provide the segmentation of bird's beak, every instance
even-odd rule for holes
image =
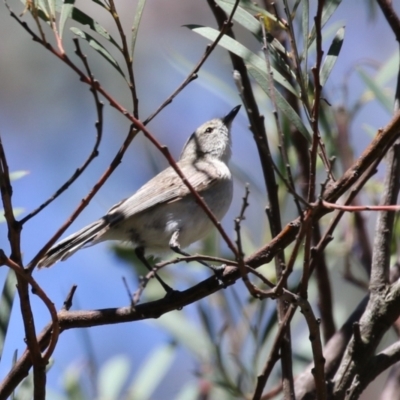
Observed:
[[[226,116],[222,118],[223,123],[226,125],[230,125],[230,124],[233,120],[239,111],[241,105],[237,105],[239,106],[234,107]]]

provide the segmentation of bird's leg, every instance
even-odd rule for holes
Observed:
[[[182,250],[179,243],[179,229],[172,234],[169,244],[169,248],[170,246],[171,250],[179,254],[187,257],[191,256],[190,254]],[[221,273],[225,268],[225,266],[221,266],[217,267],[209,264],[204,261],[200,260],[198,260],[198,262],[212,270],[214,272],[218,279],[221,277]]]
[[[153,272],[153,269],[145,257],[144,252],[145,254],[144,247],[138,247],[135,249],[135,253],[138,258],[149,271]],[[164,289],[168,295],[174,292],[176,291],[173,289],[167,284],[158,276],[156,272],[154,272],[154,276],[158,281]]]

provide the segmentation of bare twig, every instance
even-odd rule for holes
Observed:
[[[30,213],[20,220],[20,224],[22,225],[35,216],[40,212],[65,191],[86,169],[90,164],[99,154],[98,150],[102,139],[103,119],[103,104],[100,100],[96,88],[98,83],[92,74],[86,57],[81,51],[78,39],[74,39],[74,43],[76,47],[76,53],[82,60],[91,81],[91,91],[94,98],[98,119],[95,125],[97,134],[96,135],[96,139],[93,148],[91,152],[83,164],[75,170],[73,174],[51,197]]]
[[[268,79],[270,98],[274,108],[272,111],[275,119],[275,123],[277,128],[279,141],[279,148],[283,162],[286,168],[287,178],[283,180],[287,187],[293,192],[297,194],[292,174],[288,156],[283,133],[281,126],[277,109],[275,91],[276,90],[273,81],[273,72],[271,66],[270,57],[268,49],[268,44],[266,36],[265,23],[265,17],[261,16],[260,21],[263,39],[263,49],[266,62],[266,66]],[[295,204],[299,215],[302,215],[301,207],[298,199],[299,195],[294,197]]]
[[[231,30],[232,21],[240,0],[236,0],[236,1],[229,16],[223,20],[220,26],[220,31],[217,37],[212,44],[207,47],[203,55],[199,61],[185,79],[178,87],[159,107],[159,108],[148,117],[144,120],[143,124],[146,125],[168,105],[172,102],[175,97],[191,82],[197,78],[197,74],[205,62],[216,47],[221,39],[225,34]]]
[[[129,79],[128,85],[131,92],[133,107],[133,114],[135,118],[139,119],[139,109],[138,111],[139,101],[137,95],[133,67],[133,55],[134,54],[130,55],[125,33],[122,26],[120,19],[115,6],[114,0],[109,0],[109,11],[116,24],[122,43],[122,47],[121,51],[128,71]]]

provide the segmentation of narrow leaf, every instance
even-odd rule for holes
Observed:
[[[343,43],[345,31],[345,27],[341,27],[337,32],[328,51],[327,55],[321,68],[320,75],[320,82],[321,86],[324,86],[336,62],[340,52]]]
[[[233,20],[243,26],[247,30],[251,32],[260,42],[262,41],[261,24],[260,26],[259,15],[264,16],[264,22],[272,21],[276,23],[276,18],[265,10],[261,9],[254,4],[247,8],[248,3],[241,3],[241,6],[237,7],[236,11],[233,17]],[[235,4],[235,0],[217,0],[218,5],[228,14],[230,14]],[[271,45],[273,49],[283,54],[286,54],[286,50],[278,40],[271,36],[267,38],[270,46]]]
[[[78,8],[74,7],[73,12],[71,18],[75,21],[80,23],[83,25],[88,25],[90,29],[98,34],[104,38],[115,46],[120,50],[120,46],[118,44],[103,26],[102,26],[96,21]]]
[[[138,31],[138,30],[143,12],[146,1],[147,0],[139,0],[138,3],[134,20],[132,28],[131,47],[131,56],[133,59],[134,50],[135,48]]]
[[[75,27],[70,27],[71,31],[76,35],[82,38],[88,42],[90,46],[94,49],[110,63],[125,79],[125,76],[118,63],[105,48],[95,39],[90,35]]]
[[[50,10],[50,14],[55,20],[56,14],[56,7],[55,0],[47,0],[49,9]]]
[[[327,22],[333,14],[339,5],[341,4],[342,0],[331,0],[326,2],[325,2],[322,13],[321,20],[321,27],[324,27]],[[307,45],[306,43],[302,57],[303,59],[307,48],[309,48],[314,41],[316,37],[316,29],[314,24],[308,38]]]
[[[60,13],[59,28],[60,37],[62,38],[65,26],[66,21],[70,18],[72,17],[72,15],[74,7],[75,0],[64,0]]]
[[[276,105],[278,108],[309,142],[311,143],[311,136],[300,117],[286,100],[280,93],[278,90],[275,90],[275,95]],[[270,97],[270,86],[268,82],[268,74],[259,70],[251,65],[247,64],[246,65],[249,71],[249,72],[256,81],[268,96]]]
[[[20,179],[25,176],[29,174],[29,171],[25,170],[19,170],[21,171],[17,171],[10,173],[10,180],[12,181]]]
[[[4,347],[4,343],[7,333],[9,325],[10,317],[15,296],[16,286],[16,278],[15,274],[13,270],[9,269],[4,284],[1,296],[0,303],[0,359],[1,359]]]
[[[256,68],[263,72],[266,70],[266,64],[265,60],[252,52],[240,43],[225,34],[219,42],[218,45],[244,59],[244,61],[252,65]],[[217,37],[219,33],[218,31],[212,28],[195,25],[187,25],[188,28],[213,42]],[[279,71],[272,67],[273,75],[274,80],[292,93],[298,97],[296,90],[293,87]]]
[[[303,82],[305,86],[306,93],[308,89],[308,53],[309,55],[307,43],[309,32],[309,0],[303,0],[302,11],[302,22],[303,40],[304,54],[303,52],[304,60],[304,64],[302,68]]]
[[[260,40],[262,39],[261,34],[261,29],[259,21],[254,17],[254,15],[245,10],[240,6],[238,6],[234,15],[233,20],[241,25],[251,32]],[[229,16],[231,13],[235,2],[223,0],[216,0],[216,2]]]
[[[174,399],[175,400],[196,400],[200,398],[201,398],[200,388],[197,382],[188,382],[182,387]]]
[[[159,386],[161,381],[170,369],[176,354],[176,345],[172,344],[168,344],[157,348],[152,352],[145,362],[140,368],[129,389],[127,398],[138,400],[144,400],[151,399],[155,390]]]
[[[92,0],[93,2],[99,5],[104,8],[104,9],[109,10],[109,9],[102,1],[98,0]]]
[[[391,112],[392,114],[394,105],[393,106],[393,101],[377,83],[361,68],[357,68],[359,75],[378,101],[379,101],[390,114]]]
[[[185,317],[181,314],[177,313],[170,313],[165,315],[160,319],[156,321],[157,326],[161,327],[171,335],[180,345],[184,347],[195,357],[202,360],[213,350],[213,345],[208,336],[201,328]],[[196,337],[195,341],[192,340]]]
[[[98,380],[98,389],[99,397],[103,399],[116,399],[121,398],[122,389],[124,385],[129,374],[130,366],[129,360],[126,356],[120,355],[121,356],[116,356],[107,361],[102,367],[99,373]]]
[[[395,51],[391,57],[380,66],[379,70],[375,76],[375,81],[378,85],[382,86],[386,85],[389,81],[397,76],[399,63],[399,55],[398,51]]]

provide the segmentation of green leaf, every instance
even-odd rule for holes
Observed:
[[[184,346],[196,357],[202,360],[206,359],[213,350],[213,345],[205,332],[182,314],[184,313],[176,311],[176,312],[165,314],[161,318],[153,322],[158,326],[160,326],[168,332],[180,345]],[[193,338],[197,338],[194,342]]]
[[[63,387],[68,399],[73,400],[85,400],[85,396],[80,380],[83,372],[81,366],[74,365],[67,368],[62,377],[63,381]]]
[[[339,5],[341,4],[342,0],[329,0],[324,3],[321,19],[321,27],[323,28],[327,22],[331,17]],[[308,47],[309,48],[314,41],[316,37],[316,31],[315,24],[312,28],[312,29],[308,38],[307,45],[305,45],[304,51],[302,57],[303,60],[306,53]]]
[[[272,21],[277,22],[277,19],[275,15],[270,13],[264,9],[258,6],[255,2],[248,1],[244,1],[240,2],[240,8],[241,8],[246,11],[253,15],[254,18],[258,14],[260,14],[264,16],[268,19]],[[225,3],[231,5],[231,10],[236,1],[237,0],[219,0],[222,2],[220,3]]]
[[[144,400],[151,399],[154,392],[160,384],[162,380],[170,369],[176,355],[176,345],[172,344],[164,345],[157,348],[150,354],[144,363],[140,368],[129,389],[127,399]]]
[[[21,171],[17,171],[10,173],[10,180],[12,181],[20,179],[25,176],[29,174],[29,171],[25,170],[19,170]]]
[[[134,50],[135,48],[138,31],[139,26],[143,12],[146,1],[147,0],[139,0],[138,3],[132,28],[131,47],[131,56],[133,59]]]
[[[196,400],[200,398],[201,398],[200,389],[199,384],[196,382],[187,382],[181,389],[177,395],[174,399],[175,400]]]
[[[302,30],[303,34],[304,58],[304,64],[302,68],[302,70],[303,82],[305,86],[304,90],[307,92],[308,90],[308,54],[309,54],[308,50],[307,43],[309,32],[309,0],[303,0],[302,11]]]
[[[390,80],[395,78],[397,76],[399,63],[399,55],[398,51],[395,51],[391,57],[386,61],[384,63],[379,69],[375,77],[375,81],[378,85],[383,86],[387,84]]]
[[[70,18],[71,18],[73,13],[75,0],[64,0],[61,10],[60,14],[59,25],[59,33],[61,38],[62,38],[65,26],[66,21]]]
[[[311,136],[300,117],[291,106],[278,90],[275,90],[275,95],[276,105],[279,109],[299,131],[307,140],[307,141],[311,143]],[[259,70],[251,65],[246,64],[249,72],[266,94],[270,97],[270,87],[268,79],[268,74]]]
[[[92,0],[93,2],[99,5],[108,11],[109,9],[102,1],[98,0]]]
[[[102,367],[99,373],[98,380],[98,389],[99,397],[103,399],[116,399],[121,398],[121,392],[124,385],[129,374],[130,366],[129,360],[127,356],[119,355],[121,356],[116,356],[107,361]]]
[[[343,43],[345,31],[345,27],[341,27],[337,32],[328,51],[327,55],[325,59],[321,68],[320,75],[320,82],[321,86],[324,86],[336,62],[340,52]]]
[[[240,6],[238,6],[234,15],[233,20],[243,26],[247,30],[251,32],[261,41],[262,38],[260,22],[255,18],[253,14],[249,13]],[[216,0],[216,3],[229,15],[230,15],[234,6],[235,1],[220,0]]]
[[[252,65],[261,71],[266,71],[266,64],[265,60],[252,52],[240,43],[225,34],[219,42],[218,45],[244,59],[244,61]],[[200,25],[186,25],[189,29],[212,41],[216,39],[220,32],[212,28],[199,26]],[[272,67],[274,80],[292,93],[298,97],[296,90],[293,87],[279,71]]]
[[[33,399],[32,394],[34,389],[33,374],[31,371],[29,374],[22,382],[17,388],[16,394],[15,395],[15,399],[18,400],[24,400]]]
[[[50,15],[55,19],[56,15],[56,1],[54,0],[47,0],[48,6],[50,11]]]
[[[369,89],[373,94],[375,97],[384,107],[390,114],[391,112],[392,114],[394,105],[393,106],[393,101],[377,83],[361,68],[357,68],[357,71],[364,82]]]
[[[92,18],[85,13],[74,6],[73,11],[71,18],[75,21],[80,23],[83,25],[88,25],[90,29],[98,34],[118,48],[120,51],[121,49],[118,44],[103,26],[102,26]]]
[[[110,63],[125,79],[125,76],[118,63],[117,62],[105,48],[95,39],[90,35],[75,27],[70,27],[71,31],[76,35],[82,38],[88,42],[90,46],[94,49]]]
[[[233,17],[234,21],[238,23],[248,30],[262,43],[262,37],[261,22],[250,13],[246,11],[242,8],[238,7]],[[268,40],[268,47],[275,59],[277,63],[283,67],[286,70],[290,72],[290,68],[283,60],[278,53],[286,54],[286,50],[278,40],[277,40],[270,35],[267,36]],[[229,15],[232,11],[234,4],[231,0],[217,0],[218,5]],[[295,77],[295,74],[292,75]]]
[[[4,347],[4,342],[7,334],[13,303],[15,297],[16,285],[17,280],[15,274],[13,270],[9,269],[5,280],[1,296],[0,303],[0,359],[1,359]]]
[[[370,137],[372,140],[376,135],[377,129],[374,127],[365,123],[362,126],[365,131]]]

